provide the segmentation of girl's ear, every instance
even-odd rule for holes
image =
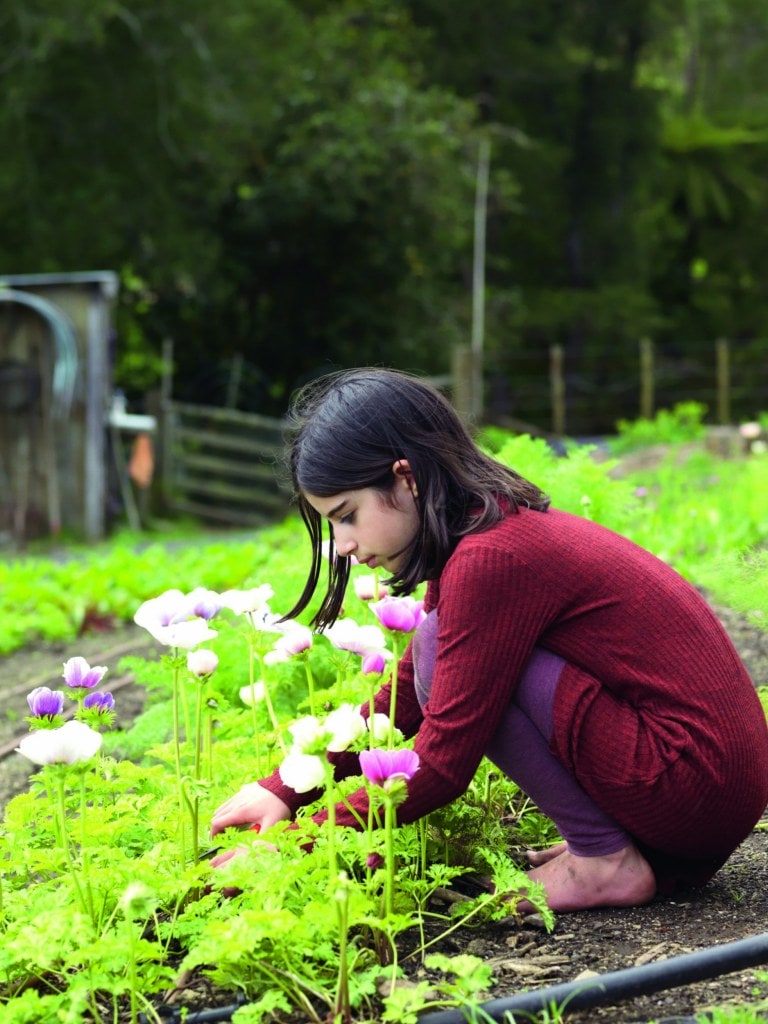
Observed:
[[[392,470],[395,477],[395,483],[402,481],[407,487],[415,499],[418,495],[418,492],[410,465],[407,459],[399,459],[393,465]]]

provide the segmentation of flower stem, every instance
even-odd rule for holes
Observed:
[[[336,796],[332,765],[325,761],[325,773],[326,777],[325,788],[328,816],[327,822],[329,869],[329,883],[332,887],[338,876],[335,836],[336,826]]]
[[[87,798],[84,772],[80,771],[80,814],[81,836],[80,841],[81,861],[85,887],[85,891],[91,919],[95,923],[95,914],[93,894],[90,877],[89,854],[87,848],[87,833],[86,822]]]
[[[339,970],[334,1012],[334,1019],[344,1022],[349,1021],[351,1012],[349,990],[348,955],[348,922],[349,880],[343,871],[339,877],[336,891],[334,895],[337,906],[337,918],[339,930]]]
[[[390,685],[391,686],[390,697],[389,722],[388,749],[394,749],[395,743],[395,720],[397,699],[398,667],[399,655],[397,638],[393,633],[391,637],[393,652],[393,666]]]
[[[308,657],[305,653],[304,658],[305,672],[307,680],[310,712],[313,716],[315,713],[315,699],[314,678]]]
[[[267,682],[265,668],[263,659],[259,653],[258,657],[261,673],[261,678],[264,685],[264,692],[265,702],[271,723],[278,742],[284,755],[288,753],[281,733],[280,727],[272,703]]]
[[[130,999],[130,1015],[131,1024],[137,1024],[138,1020],[137,993],[138,986],[137,965],[136,944],[134,930],[134,922],[131,920],[126,920],[128,935],[129,959]]]
[[[258,778],[262,776],[260,740],[260,733],[255,696],[255,685],[254,662],[255,655],[254,648],[253,639],[250,635],[248,639],[249,651],[249,667],[250,705],[253,737],[254,739],[256,758],[256,774]],[[266,685],[264,685],[265,695],[266,700]]]
[[[393,913],[394,903],[395,860],[394,855],[394,802],[390,794],[386,792],[385,797],[385,877],[384,908],[385,915],[389,916]]]
[[[186,852],[185,831],[184,821],[185,817],[185,797],[183,787],[183,780],[181,758],[179,689],[180,690],[179,668],[177,660],[174,658],[172,696],[173,736],[177,791],[177,798],[179,817],[179,850],[181,867],[185,867],[187,858]]]
[[[62,772],[58,772],[56,780],[57,786],[57,799],[56,808],[60,839],[80,907],[84,915],[93,923],[93,917],[79,880],[77,869],[70,845],[67,827],[66,800],[65,791],[65,780]]]

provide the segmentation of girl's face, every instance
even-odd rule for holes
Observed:
[[[304,495],[309,504],[332,525],[335,545],[339,555],[352,556],[371,569],[380,567],[393,574],[402,566],[419,530],[419,516],[417,504],[417,493],[407,460],[399,460],[393,467],[394,483],[390,492],[384,493],[372,488],[344,491],[330,497],[322,497],[310,494]]]

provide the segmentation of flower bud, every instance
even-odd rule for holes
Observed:
[[[198,678],[205,678],[212,674],[216,669],[218,665],[218,657],[214,652],[207,649],[200,649],[191,651],[187,655],[187,666],[190,672]]]

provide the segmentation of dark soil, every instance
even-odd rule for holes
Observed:
[[[765,831],[759,826],[706,888],[680,899],[658,899],[645,907],[617,910],[598,910],[560,915],[551,934],[533,919],[520,923],[507,919],[497,924],[459,931],[432,949],[449,954],[473,953],[493,966],[494,983],[486,998],[503,1000],[523,991],[542,989],[667,959],[765,933],[768,925],[768,820]],[[633,1024],[651,1021],[688,1024],[694,1014],[731,1003],[759,1007],[766,985],[759,984],[760,967],[721,975],[676,987],[666,987],[651,994],[566,1014],[576,1024]],[[132,627],[122,628],[108,637],[90,636],[69,647],[26,650],[0,661],[0,697],[26,681],[39,686],[45,676],[61,673],[60,663],[74,652],[89,657],[92,663],[102,663],[100,651],[132,638]],[[716,608],[757,686],[768,682],[768,632],[758,630],[729,609]],[[201,977],[191,979],[180,1001],[193,1021],[202,1012],[218,1005],[232,1005],[232,995],[211,990],[209,981]],[[0,807],[13,791],[26,784],[30,769],[17,754],[0,763]],[[402,963],[416,981],[424,974],[415,957]],[[304,1015],[292,1017],[290,1024],[307,1024]]]

